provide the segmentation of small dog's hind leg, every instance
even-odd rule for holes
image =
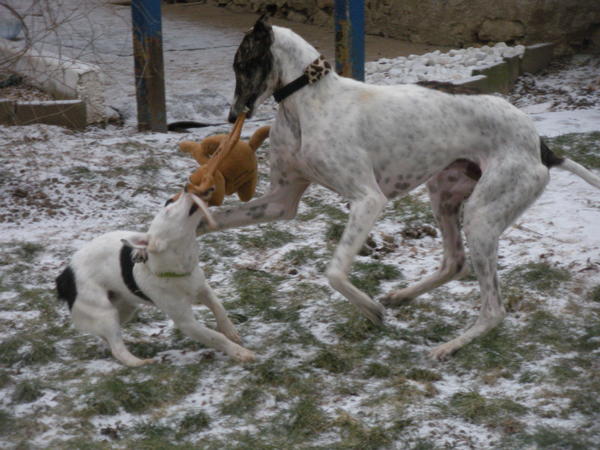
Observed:
[[[385,306],[393,306],[405,303],[424,293],[436,288],[453,279],[460,278],[468,273],[463,242],[461,234],[460,213],[462,203],[471,193],[477,181],[474,177],[470,177],[465,174],[465,166],[472,163],[465,161],[465,163],[458,162],[453,164],[429,180],[427,184],[431,201],[433,212],[440,229],[443,241],[443,258],[440,268],[433,274],[417,283],[406,288],[396,290],[391,292],[381,300]]]
[[[484,335],[500,323],[506,314],[500,293],[497,274],[497,261],[498,241],[501,234],[542,192],[548,180],[548,170],[540,163],[536,165],[521,161],[510,162],[507,160],[490,165],[475,188],[470,198],[465,202],[464,213],[464,227],[472,263],[479,282],[481,293],[481,305],[479,315],[474,325],[458,337],[433,349],[429,354],[435,359],[443,359],[478,337]]]
[[[370,231],[375,223],[387,200],[385,196],[379,191],[374,191],[352,203],[348,222],[327,271],[327,277],[332,287],[343,295],[353,304],[371,321],[376,324],[382,324],[385,310],[382,305],[373,301],[370,297],[353,285],[347,278],[354,258],[364,243]]]
[[[77,298],[72,310],[72,316],[73,322],[77,329],[103,338],[108,344],[114,357],[123,364],[132,367],[139,366],[154,362],[154,359],[139,359],[129,352],[124,343],[121,332],[119,310],[112,305],[106,292],[99,288],[94,289],[88,288],[85,295],[93,295],[90,300],[83,296]]]

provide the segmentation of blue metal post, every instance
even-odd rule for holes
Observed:
[[[334,20],[335,22],[335,38],[336,70],[339,74],[359,80],[364,82],[364,65],[365,61],[364,38],[364,26],[365,22],[364,7],[364,0],[335,0]]]
[[[156,131],[166,131],[166,111],[162,41],[161,11],[160,0],[132,0],[131,5],[133,33],[133,42],[135,73],[138,120],[138,130],[143,131],[147,130]]]

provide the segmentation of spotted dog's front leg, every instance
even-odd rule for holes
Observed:
[[[360,312],[375,324],[382,324],[385,309],[379,304],[375,302],[367,295],[351,284],[347,277],[354,258],[364,243],[370,231],[382,210],[387,199],[381,192],[373,191],[352,203],[349,220],[327,271],[327,276],[332,287],[343,295],[360,310]]]
[[[211,209],[213,217],[217,224],[217,230],[222,230],[237,227],[278,220],[290,219],[295,217],[299,200],[310,183],[302,181],[282,186],[277,186],[265,195],[245,204]],[[209,231],[204,220],[199,225],[197,231],[199,235]]]

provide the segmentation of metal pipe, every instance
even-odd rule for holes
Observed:
[[[336,70],[339,74],[359,80],[364,82],[364,66],[365,62],[364,33],[365,15],[364,0],[335,0],[334,18],[335,26],[335,42]]]
[[[167,131],[163,57],[162,44],[162,33],[160,0],[132,0],[131,4],[136,92],[138,120],[138,130],[143,131],[157,131],[162,132]]]

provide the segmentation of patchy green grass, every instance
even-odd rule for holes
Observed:
[[[211,420],[210,416],[204,411],[200,410],[196,411],[192,410],[185,415],[180,421],[178,425],[177,432],[177,437],[180,438],[187,435],[200,432],[210,426]]]
[[[600,303],[600,285],[597,286],[590,290],[587,296],[589,300],[595,302]]]
[[[263,397],[263,393],[261,389],[254,387],[250,387],[241,391],[239,395],[223,404],[221,410],[222,413],[228,415],[242,416],[246,414],[254,412],[259,405],[260,401]]]
[[[463,348],[458,351],[455,356],[455,362],[465,369],[468,368],[472,370],[500,372],[505,377],[512,377],[513,373],[538,354],[538,346],[532,343],[532,339],[522,339],[518,333],[506,329],[507,325],[502,324],[486,335],[477,340],[470,345]]]
[[[324,216],[326,220],[345,223],[348,219],[348,212],[331,204],[323,202],[321,199],[315,198],[308,194],[303,197],[302,201],[309,207],[309,211],[299,215],[299,220],[312,220],[319,216]]]
[[[596,169],[600,168],[600,152],[598,152],[598,143],[600,140],[600,132],[590,132],[588,133],[575,133],[567,134],[551,138],[545,138],[548,145],[558,155],[567,157],[576,161],[588,168]]]
[[[307,246],[291,250],[284,255],[283,259],[288,262],[292,265],[297,266],[301,266],[305,265],[310,261],[317,259],[317,254],[315,249]]]
[[[369,427],[356,418],[347,413],[342,411],[333,421],[333,425],[339,428],[340,441],[331,448],[340,449],[354,448],[359,449],[375,449],[386,448],[393,443],[393,434],[381,426],[377,426]]]
[[[283,278],[267,272],[248,269],[240,269],[233,274],[233,282],[239,297],[238,302],[232,304],[233,308],[237,304],[246,308],[247,311],[254,315],[271,312],[276,313],[277,306],[277,289]]]
[[[47,363],[55,359],[56,355],[56,350],[53,343],[47,339],[45,335],[41,332],[27,333],[23,332],[0,343],[0,363],[11,365],[18,362],[24,365],[38,365]]]
[[[488,426],[502,426],[503,420],[511,419],[515,417],[523,416],[528,412],[528,408],[519,403],[507,398],[493,398],[485,397],[476,392],[470,391],[456,393],[452,396],[448,405],[442,408],[449,408],[450,412],[464,418],[473,423],[484,424]]]
[[[119,373],[105,377],[94,384],[86,388],[85,399],[85,407],[81,414],[85,417],[100,415],[116,415],[121,409],[131,413],[139,413],[158,406],[174,402],[195,390],[198,382],[198,377],[203,368],[202,365],[192,366],[174,373],[168,366],[156,364],[136,370],[143,370],[153,378],[153,382],[132,380],[127,376],[133,369],[124,369]]]
[[[551,266],[550,264],[542,262],[536,263],[532,262],[523,265],[514,267],[505,277],[505,284],[511,286],[519,286],[532,289],[543,292],[550,292],[559,287],[562,283],[571,280],[571,275],[568,270],[558,267]]]
[[[325,270],[348,218],[348,205],[314,187],[304,198],[299,220],[313,220],[315,237],[300,233],[292,221],[200,235],[201,264],[214,291],[222,299],[246,346],[257,353],[256,362],[241,364],[186,337],[161,311],[145,306],[122,331],[128,348],[139,357],[159,359],[156,364],[133,369],[117,365],[103,340],[76,331],[71,323],[65,305],[57,302],[53,294],[54,260],[64,262],[72,250],[63,238],[1,243],[0,274],[0,394],[5,402],[0,412],[0,447],[30,448],[44,444],[50,448],[75,449],[135,448],[148,449],[437,449],[446,447],[501,448],[597,448],[600,444],[598,354],[600,347],[600,288],[594,270],[570,273],[571,261],[558,265],[511,261],[503,272],[502,284],[510,316],[490,334],[469,344],[446,362],[432,362],[426,353],[436,345],[456,337],[474,321],[480,305],[477,285],[452,283],[403,306],[386,310],[385,325],[376,327],[358,313],[356,308],[327,286]],[[109,202],[96,210],[99,216],[115,205],[123,228],[140,229],[153,215],[146,198],[167,197],[181,165],[173,151],[163,151],[164,141],[149,150],[144,142],[102,147],[112,157],[132,157],[126,164],[94,171],[80,164],[57,168],[54,175],[71,179],[74,189],[92,182]],[[430,270],[440,255],[439,238],[404,244],[435,225],[429,205],[419,194],[392,201],[384,214],[384,221],[400,223],[397,229],[375,228],[351,269],[352,282],[374,297],[403,278],[396,264],[401,258],[415,276]],[[214,328],[214,316],[203,306],[196,306],[194,315]],[[71,236],[81,240],[95,232],[87,222]],[[262,173],[260,193],[269,189]],[[555,425],[564,420],[569,429]]]
[[[35,401],[43,395],[41,382],[38,380],[26,380],[17,384],[13,392],[12,401],[16,403],[29,403]]]
[[[529,433],[525,433],[507,434],[505,441],[502,448],[524,448],[557,449],[584,450],[597,447],[595,440],[590,439],[578,432],[553,426],[537,426],[533,432]]]
[[[274,225],[266,225],[261,228],[262,234],[240,234],[238,237],[238,241],[241,246],[245,248],[251,248],[263,250],[268,249],[277,248],[295,240],[295,236],[287,231],[278,230]]]
[[[397,267],[387,264],[376,262],[356,262],[353,266],[352,274],[350,277],[350,281],[358,288],[371,297],[374,297],[380,293],[380,285],[382,281],[396,280],[401,278],[401,272]]]
[[[286,415],[284,420],[283,427],[293,439],[301,439],[307,437],[311,437],[315,434],[327,429],[328,425],[327,417],[318,404],[317,399],[313,396],[303,396],[298,399]]]

